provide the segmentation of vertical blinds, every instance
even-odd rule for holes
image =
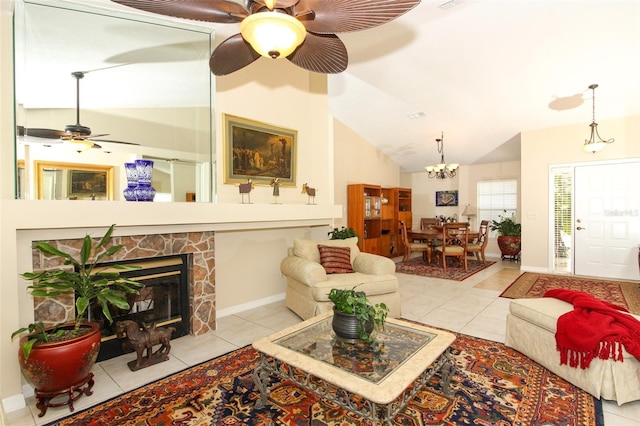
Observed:
[[[554,251],[555,258],[563,258],[568,257],[571,246],[572,222],[572,185],[573,177],[571,168],[554,168],[552,172],[554,187]]]

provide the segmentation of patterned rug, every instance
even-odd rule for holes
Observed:
[[[459,266],[457,260],[452,259],[448,259],[446,274],[442,268],[435,263],[428,264],[420,257],[410,258],[407,262],[400,262],[396,263],[396,272],[438,278],[461,281],[494,264],[496,262],[488,261],[486,267],[479,261],[468,259],[468,271],[465,271],[463,266]]]
[[[581,291],[590,294],[595,297],[626,308],[632,313],[640,316],[640,283],[636,282],[607,280],[581,277],[523,272],[499,297],[512,298],[541,298],[548,289],[560,288]]]
[[[53,423],[50,425],[134,425],[138,426],[163,425],[302,425],[327,426],[372,425],[369,421],[296,386],[291,382],[271,379],[269,403],[262,409],[253,408],[259,394],[252,380],[252,372],[258,360],[257,352],[248,346],[185,370]],[[502,344],[459,334],[452,346],[456,367],[451,380],[451,388],[455,393],[454,397],[448,397],[441,391],[437,374],[393,421],[393,425],[509,425],[604,425],[601,402],[585,392],[573,386],[518,352]]]

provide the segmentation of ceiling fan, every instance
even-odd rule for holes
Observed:
[[[388,22],[414,8],[421,0],[244,0],[245,6],[229,0],[112,0],[113,2],[148,12],[175,17],[217,23],[240,23],[240,33],[226,39],[214,50],[209,63],[213,75],[222,76],[234,72],[252,63],[261,56],[277,59],[285,57],[294,64],[310,71],[321,73],[338,73],[347,69],[348,55],[345,46],[335,33],[352,32],[371,28]]]
[[[74,144],[79,152],[92,148],[103,148],[94,141],[106,142],[130,145],[140,145],[137,143],[126,142],[103,139],[93,139],[109,135],[107,134],[100,134],[91,136],[91,128],[80,124],[80,80],[90,71],[77,71],[70,74],[76,79],[76,124],[66,125],[64,131],[60,130],[39,128],[27,128],[23,126],[17,126],[17,137],[22,138],[28,137],[32,141],[36,138],[50,140],[55,140],[58,142],[66,142]]]

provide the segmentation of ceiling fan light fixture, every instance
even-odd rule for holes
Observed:
[[[69,144],[78,152],[83,152],[88,150],[92,148],[94,145],[94,143],[88,140],[84,139],[77,139],[71,138],[64,141]]]
[[[240,25],[240,30],[243,38],[251,44],[252,48],[262,56],[269,57],[274,59],[285,58],[291,54],[304,40],[306,36],[306,29],[297,19],[285,13],[274,11],[268,12],[259,12],[250,15],[243,20]]]

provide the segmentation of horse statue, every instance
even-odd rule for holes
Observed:
[[[316,188],[313,188],[309,187],[307,183],[304,183],[302,187],[302,192],[300,193],[306,193],[308,196],[308,203],[306,204],[315,204]]]
[[[244,194],[248,194],[248,204],[251,204],[251,199],[250,195],[251,191],[254,187],[251,179],[248,179],[247,182],[239,184],[239,192],[241,195],[241,203],[243,204],[245,203],[244,198]]]
[[[137,359],[128,363],[130,370],[134,371],[168,360],[171,347],[170,341],[172,333],[175,331],[175,327],[157,328],[155,323],[150,326],[143,324],[141,328],[137,322],[130,320],[116,322],[116,336],[122,340],[122,347],[125,352],[135,351],[137,355]],[[153,353],[153,346],[159,344],[161,345],[157,351]],[[146,356],[142,356],[146,348]]]

